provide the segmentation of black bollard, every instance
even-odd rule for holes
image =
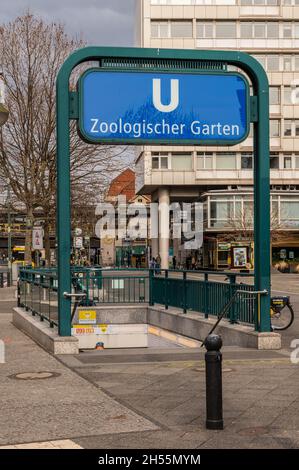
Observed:
[[[220,350],[222,346],[222,340],[220,336],[215,334],[211,334],[206,339],[204,343],[207,350],[205,355],[206,369],[206,428],[212,430],[221,430],[224,428],[223,419],[222,392],[222,354]]]

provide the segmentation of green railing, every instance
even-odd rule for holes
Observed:
[[[79,303],[80,306],[95,306],[101,304],[137,304],[149,302],[149,270],[143,270],[125,269],[105,270],[96,267],[90,268],[72,267],[72,293],[80,293],[84,294],[84,298]],[[33,269],[28,267],[20,269],[20,274],[18,286],[18,305],[35,315],[40,317],[41,321],[48,321],[51,327],[58,325],[58,299],[57,295],[58,287],[57,268],[46,269]]]
[[[138,269],[123,269],[103,270],[100,268],[72,268],[72,286],[74,293],[84,293],[86,297],[81,303],[87,305],[108,304],[124,304],[149,303],[149,271]]]
[[[162,271],[158,273],[153,271],[151,273],[151,284],[150,305],[161,304],[167,308],[172,307],[181,308],[185,314],[188,311],[202,312],[207,319],[210,315],[215,316],[220,315],[225,306],[234,295],[236,291],[244,291],[244,295],[240,293],[235,300],[225,317],[229,319],[231,323],[242,322],[252,324],[256,324],[255,311],[255,297],[251,295],[246,296],[246,292],[250,291],[254,291],[254,286],[250,284],[238,283],[236,276],[247,279],[253,276],[249,274],[238,274],[229,272],[187,271]]]
[[[20,270],[18,286],[18,306],[22,307],[31,312],[33,316],[38,315],[43,322],[45,320],[49,322],[51,327],[58,326],[58,301],[57,294],[58,282],[56,269],[40,269],[22,268]]]
[[[72,294],[82,293],[85,297],[80,300],[79,306],[94,306],[106,304],[138,304],[147,303],[151,305],[158,304],[168,307],[180,308],[183,312],[192,311],[204,314],[206,318],[220,315],[225,306],[238,290],[245,293],[237,296],[233,304],[227,312],[226,317],[231,323],[242,322],[254,325],[256,321],[255,314],[255,296],[245,294],[254,291],[254,286],[248,283],[236,282],[240,280],[247,282],[252,275],[227,272],[190,271],[155,270],[139,269],[112,269],[72,267]],[[58,300],[57,295],[58,281],[56,268],[46,269],[21,268],[18,291],[18,304],[34,315],[38,315],[42,321],[47,320],[51,326],[58,325]]]

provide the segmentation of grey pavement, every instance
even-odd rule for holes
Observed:
[[[298,367],[290,363],[289,358],[278,352],[239,350],[235,348],[224,348],[223,382],[225,431],[205,431],[205,371],[202,351],[194,350],[189,354],[185,351],[172,350],[170,359],[170,351],[158,352],[156,359],[152,351],[142,351],[142,363],[140,359],[141,351],[132,351],[126,355],[124,350],[112,355],[108,350],[94,355],[90,353],[81,355],[71,365],[70,358],[62,359],[82,376],[135,412],[147,417],[159,426],[158,430],[118,435],[110,433],[98,439],[94,436],[85,439],[75,439],[76,444],[88,448],[139,448],[144,446],[148,448],[224,448],[228,447],[247,448],[276,447],[295,448],[299,447],[299,384]],[[150,356],[149,362],[146,361],[146,355]]]
[[[208,448],[299,448],[299,365],[293,365],[289,358],[291,340],[299,337],[299,323],[297,317],[292,327],[283,334],[284,349],[280,351],[259,351],[229,347],[223,347],[223,385],[225,430],[221,431],[206,431],[205,426],[205,384],[204,351],[198,348],[189,349],[177,346],[158,338],[151,338],[151,347],[147,349],[83,352],[77,356],[53,357],[12,326],[10,310],[15,302],[0,302],[0,338],[6,342],[6,364],[0,364],[0,446],[19,445],[31,443],[47,448],[79,447],[104,449],[121,448],[168,448],[173,449]],[[299,311],[299,296],[296,292],[299,277],[294,276],[286,282],[276,281],[275,288],[283,286],[291,290],[295,310]],[[20,380],[13,378],[14,373],[53,372],[54,376],[46,379]]]
[[[0,445],[17,444],[26,442],[45,441],[64,439],[82,438],[91,435],[99,436],[108,432],[129,432],[151,430],[156,428],[155,424],[116,401],[71,370],[42,349],[11,324],[11,313],[1,313],[0,318],[0,337],[5,343],[5,364],[0,364]],[[21,380],[14,378],[15,373],[52,372],[55,376],[47,379]]]

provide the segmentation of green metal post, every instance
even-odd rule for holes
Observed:
[[[254,214],[254,238],[255,242],[254,251],[255,275],[255,290],[260,291],[267,290],[269,294],[260,296],[260,302],[256,302],[256,311],[258,322],[258,329],[262,332],[271,332],[270,309],[270,262],[271,264],[270,251],[271,247],[270,240],[270,169],[269,142],[269,86],[267,77],[265,72],[260,73],[258,84],[253,84],[258,97],[258,121],[254,123],[254,205],[255,209]]]
[[[230,292],[228,301],[234,296],[235,292],[235,287],[234,289],[236,282],[236,275],[230,275],[229,277],[229,281],[230,287],[229,292]],[[237,323],[236,314],[236,307],[235,302],[233,302],[229,310],[229,313],[230,323],[234,324]]]
[[[153,269],[149,269],[149,305],[152,306],[154,305],[153,296],[153,283],[154,273]]]
[[[208,294],[209,284],[208,275],[206,272],[204,275],[204,310],[205,318],[208,319],[209,317],[209,305],[208,307],[209,293]]]
[[[90,285],[90,271],[88,270],[87,269],[85,273],[86,275],[86,299],[85,301],[87,306],[91,305],[90,304],[90,291],[89,293]],[[83,275],[84,277],[84,274]]]
[[[71,293],[71,270],[70,265],[71,243],[71,233],[70,184],[70,142],[69,119],[69,82],[70,70],[65,70],[66,62],[59,73],[57,81],[57,93],[56,97],[57,101],[57,191],[57,242],[58,246],[57,251],[58,283],[58,306],[59,332],[60,336],[71,336],[71,299],[64,297],[64,292]]]
[[[165,304],[165,308],[167,311],[168,307],[168,270],[165,270],[164,285]]]
[[[186,314],[187,312],[187,278],[187,273],[185,270],[183,273],[183,313]]]

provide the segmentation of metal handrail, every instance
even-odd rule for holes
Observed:
[[[264,289],[263,291],[251,291],[241,290],[237,290],[236,293],[245,293],[249,295],[267,295],[269,294],[268,290]]]
[[[70,298],[74,297],[75,299],[78,298],[86,298],[86,293],[70,293],[64,292],[63,295],[66,298]]]

